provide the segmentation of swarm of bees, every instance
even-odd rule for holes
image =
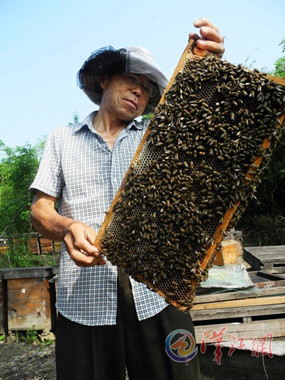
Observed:
[[[262,171],[267,164],[282,130],[278,117],[285,112],[285,86],[277,85],[263,74],[212,57],[188,61],[165,96],[164,104],[159,105],[150,123],[145,143],[133,162],[124,181],[124,185],[119,197],[112,210],[112,218],[101,240],[101,249],[112,263],[124,269],[127,273],[161,294],[181,310],[185,311],[191,308],[197,284],[206,279],[214,255],[201,267],[209,248],[214,244],[214,234],[223,221],[226,211],[240,203],[226,230],[233,227],[255,192]],[[270,141],[269,147],[261,146],[266,138]],[[256,157],[263,157],[259,165],[254,164]]]

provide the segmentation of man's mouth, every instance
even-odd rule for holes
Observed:
[[[138,108],[138,105],[136,101],[129,99],[124,99],[125,101],[129,103],[136,109]]]

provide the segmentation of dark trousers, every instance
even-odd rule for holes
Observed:
[[[59,314],[56,337],[56,348],[57,380],[125,380],[126,366],[130,380],[200,380],[198,355],[186,362],[178,362],[168,357],[165,350],[165,339],[173,331],[179,329],[187,330],[194,336],[193,324],[189,315],[178,311],[171,305],[155,316],[142,321],[138,321],[135,309],[129,279],[125,274],[120,271],[118,281],[118,307],[117,324],[113,326],[84,326],[71,321]]]

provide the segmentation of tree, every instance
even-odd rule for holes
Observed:
[[[0,143],[0,149],[2,152],[3,157],[0,162],[0,235],[11,235],[30,231],[31,227],[29,220],[29,210],[31,202],[31,195],[28,190],[29,187],[36,173],[39,163],[37,148],[27,144],[22,147],[11,148],[6,146],[1,140]]]
[[[283,78],[285,78],[285,56],[283,56],[276,61],[275,66],[275,70],[273,74],[274,75]],[[285,37],[281,42],[280,44],[282,47],[282,52],[285,53]]]
[[[79,114],[76,112],[73,113],[73,118],[72,122],[69,122],[68,125],[70,125],[75,124],[79,122]]]
[[[29,233],[32,229],[29,218],[29,214],[32,196],[29,192],[29,188],[36,174],[46,141],[46,136],[40,138],[35,146],[28,144],[14,148],[8,147],[0,139],[0,236],[11,236],[24,233]],[[78,113],[74,112],[72,123],[68,124],[78,123],[79,119]]]

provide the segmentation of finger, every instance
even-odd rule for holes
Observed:
[[[97,258],[93,258],[93,261],[91,265],[93,266],[96,265],[105,265],[106,263],[105,259],[101,256],[102,257]]]
[[[200,30],[201,36],[205,38],[204,39],[213,41],[219,43],[224,41],[223,37],[219,34],[219,32],[212,28],[207,26],[202,26]]]
[[[204,26],[208,26],[217,31],[218,33],[218,28],[213,24],[206,18],[202,17],[203,18],[200,18],[194,21],[194,23],[193,23],[195,27],[200,28]]]
[[[73,249],[70,253],[70,256],[77,266],[89,266],[93,264],[95,258],[93,256],[89,256],[85,253],[80,251],[74,250]]]
[[[193,54],[201,57],[207,57],[209,54],[208,50],[200,49],[196,46],[193,49]]]
[[[206,50],[213,55],[216,55],[220,57],[223,55],[225,48],[224,50],[224,45],[221,43],[217,43],[212,41],[204,40],[197,40],[196,43],[198,49],[202,50]]]
[[[79,251],[73,250],[70,254],[71,259],[74,261],[77,266],[84,267],[92,266],[97,265],[102,265],[107,264],[102,256],[98,257],[91,256],[83,252]]]
[[[101,252],[98,249],[98,248],[88,242],[84,241],[83,243],[82,241],[81,249],[89,255],[95,257],[99,257],[101,256]]]
[[[78,251],[84,252],[91,256],[95,257],[99,257],[101,254],[97,247],[96,247],[92,244],[85,238],[79,238],[81,239],[76,239],[74,242],[74,246],[76,247]]]
[[[92,258],[93,259],[84,260],[90,265],[98,265],[105,264],[106,262],[100,252],[100,256],[96,256],[90,255],[86,252],[82,250],[80,250],[81,253],[90,258]]]
[[[86,238],[90,243],[91,244],[93,245],[94,241],[95,243],[96,235],[97,235],[95,231],[96,230],[91,229],[93,228],[88,228],[86,231]]]

